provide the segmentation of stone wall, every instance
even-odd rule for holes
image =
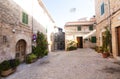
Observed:
[[[45,7],[41,0],[29,0],[29,2],[26,0],[0,0],[0,62],[7,59],[15,58],[16,50],[16,44],[18,41],[22,39],[23,40],[27,43],[26,52],[26,54],[31,53],[32,39],[32,33],[36,33],[38,30],[46,35],[47,35],[46,30],[48,26],[49,29],[47,30],[52,30],[55,23],[54,22],[52,18]],[[22,14],[24,11],[27,15],[28,13],[28,24],[26,24],[22,23]],[[48,33],[51,33],[51,31],[48,31]],[[49,38],[50,40],[50,36],[48,36]],[[27,5],[22,5],[25,4]]]
[[[22,10],[16,3],[11,0],[0,0],[0,62],[4,61],[2,60],[12,59],[10,58],[15,58],[16,50],[15,52],[16,44],[17,42],[22,39],[26,41],[27,45],[26,50],[26,54],[31,53],[31,40],[32,32],[30,27],[29,26],[22,23],[21,22],[22,16],[21,18]]]
[[[118,47],[117,38],[116,28],[120,26],[120,18],[119,20],[120,14],[120,0],[99,0],[95,0],[95,7],[96,9],[95,8],[96,12],[95,10],[96,14],[97,27],[96,25],[97,33],[97,40],[98,38],[97,43],[98,46],[102,46],[102,32],[106,31],[105,30],[104,28],[107,26],[110,30],[111,28],[112,40],[112,52],[114,57],[117,58],[118,51]],[[102,15],[100,15],[100,7],[103,2],[105,3],[105,13]],[[107,1],[111,1],[109,2]],[[110,5],[108,4],[110,3]]]
[[[120,8],[120,5],[119,5],[120,4],[120,1],[119,0],[95,0],[95,13],[96,13],[96,21],[97,21],[97,23],[100,23],[102,20],[106,20],[107,18],[110,14],[112,14]],[[104,11],[104,14],[102,16],[100,11],[101,11],[101,4],[104,3],[104,9],[105,11]],[[111,4],[109,5],[109,3]],[[107,2],[110,1],[110,2]],[[109,7],[110,6],[110,7]]]
[[[61,28],[57,27],[55,28],[56,32],[52,33],[51,36],[52,45],[51,48],[52,50],[50,51],[63,50],[65,49],[65,33],[63,32]],[[60,28],[61,30],[59,30]]]
[[[96,45],[96,43],[91,43],[91,41],[90,40],[86,41],[85,42],[85,38],[86,38],[90,39],[92,36],[96,36],[96,34],[95,33],[90,35],[87,34],[89,34],[93,31],[94,31],[96,27],[94,24],[95,20],[93,21],[94,20],[90,21],[84,21],[72,22],[72,24],[69,23],[71,22],[66,23],[65,28],[65,49],[67,49],[67,41],[70,40],[77,42],[77,37],[83,37],[83,46],[84,48],[89,47],[95,47]],[[93,28],[93,30],[89,30],[89,26],[91,25],[94,25]],[[77,28],[79,26],[80,26],[81,26],[81,30],[79,32]]]
[[[117,27],[120,27],[120,18],[119,20],[120,14],[120,10],[112,16],[112,22],[111,26],[112,30],[112,44],[113,54],[116,59],[118,54],[118,48],[119,50],[118,46],[117,40],[118,41],[117,39],[118,35],[116,29],[117,31]]]

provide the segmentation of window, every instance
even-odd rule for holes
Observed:
[[[3,36],[3,43],[5,43],[9,40],[7,40],[7,36]]]
[[[46,27],[46,34],[48,32]]]
[[[22,21],[23,23],[28,24],[28,13],[27,15],[24,11],[22,14]]]
[[[104,13],[104,3],[102,3],[101,6],[101,15],[105,14]]]
[[[90,25],[89,28],[89,30],[93,30],[93,25]]]
[[[85,40],[86,41],[88,41],[87,37]]]
[[[77,30],[80,31],[81,31],[81,26],[77,26]]]
[[[91,36],[91,41],[92,43],[96,43],[96,37],[94,35],[92,38]]]

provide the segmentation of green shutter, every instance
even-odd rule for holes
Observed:
[[[89,25],[89,30],[93,30],[93,25],[91,25],[90,27]]]
[[[26,24],[28,24],[28,15],[26,13]]]
[[[92,38],[91,36],[91,41],[92,43],[96,43],[96,37],[94,35]]]
[[[28,16],[24,11],[22,14],[22,22],[26,24],[28,24]]]
[[[47,32],[47,27],[46,29],[46,34]]]
[[[104,13],[104,3],[102,3],[101,8],[101,15],[105,14]]]
[[[81,31],[81,26],[78,26],[77,29],[79,31]]]
[[[23,11],[22,16],[22,22],[25,23],[25,13]]]

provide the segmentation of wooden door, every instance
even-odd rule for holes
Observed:
[[[79,48],[83,48],[83,38],[81,37],[77,37],[77,43],[78,41],[77,46]]]
[[[118,50],[118,56],[120,56],[120,25],[117,29],[117,38]]]
[[[16,45],[16,59],[19,59],[21,63],[22,62],[25,60],[25,55],[26,55],[25,51],[26,53],[26,42],[23,40],[19,40]]]

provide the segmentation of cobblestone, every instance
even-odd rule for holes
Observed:
[[[78,50],[67,52],[69,51],[63,51],[53,52],[49,53],[49,55],[41,59],[40,59],[36,62],[28,65],[24,64],[22,64],[18,67],[17,72],[9,76],[10,77],[2,78],[3,79],[120,79],[120,65],[115,63],[113,63],[117,61],[117,60],[110,58],[102,58],[101,54],[97,53],[93,50],[88,48],[84,49],[76,49]]]

